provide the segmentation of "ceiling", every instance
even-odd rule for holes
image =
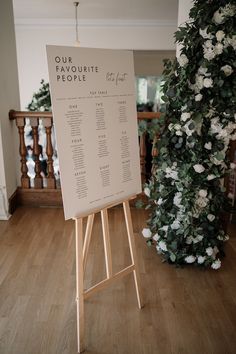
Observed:
[[[99,0],[80,0],[78,8],[78,19],[115,20],[145,20],[171,22],[177,22],[178,10],[178,0]],[[75,17],[75,7],[73,1],[69,0],[13,0],[14,13],[15,19],[28,19],[32,18],[49,19],[71,19]]]

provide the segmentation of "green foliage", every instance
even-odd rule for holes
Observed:
[[[34,93],[31,101],[27,107],[27,110],[32,111],[51,111],[51,100],[49,88],[49,83],[45,83],[43,79],[42,79],[40,83],[41,85],[38,92]]]
[[[157,251],[163,255],[165,260],[176,265],[193,264],[217,269],[221,266],[220,257],[223,253],[223,244],[228,237],[223,229],[221,217],[221,212],[226,202],[224,191],[221,184],[221,180],[229,170],[229,162],[227,158],[227,150],[231,139],[236,139],[236,62],[235,58],[236,44],[236,5],[234,0],[195,0],[193,7],[190,12],[190,22],[179,28],[175,35],[176,41],[182,44],[180,57],[172,62],[165,60],[163,95],[162,99],[166,104],[166,111],[157,127],[161,132],[161,139],[158,146],[159,154],[156,160],[157,167],[154,174],[145,188],[146,193],[149,198],[149,207],[151,211],[148,223],[148,228],[143,231],[145,237],[151,233],[148,242],[156,245]],[[142,129],[148,130],[147,126],[142,122]]]

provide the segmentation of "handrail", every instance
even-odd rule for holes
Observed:
[[[43,112],[37,111],[20,111],[10,110],[9,113],[9,118],[10,120],[14,120],[17,118],[30,118],[30,117],[34,118],[38,118],[42,119],[47,118],[53,118],[53,114],[52,112],[44,111]],[[137,112],[137,116],[138,120],[147,119],[158,119],[160,118],[161,114],[160,112]]]

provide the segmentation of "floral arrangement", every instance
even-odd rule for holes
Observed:
[[[235,165],[230,163],[227,158],[227,152],[230,140],[236,140],[236,5],[235,0],[195,0],[190,13],[190,21],[175,33],[176,41],[181,44],[181,55],[173,62],[166,60],[164,74],[165,83],[163,88],[166,111],[161,131],[161,139],[158,145],[159,153],[156,170],[151,179],[145,186],[144,191],[149,201],[148,207],[151,211],[147,226],[143,231],[143,236],[147,238],[148,244],[155,244],[158,253],[162,254],[165,260],[176,265],[193,264],[216,269],[220,269],[224,243],[228,237],[222,225],[221,213],[225,200],[225,192],[222,183],[222,179]]]

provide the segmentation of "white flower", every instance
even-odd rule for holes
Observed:
[[[215,270],[219,269],[221,266],[221,261],[218,259],[216,260],[211,264],[211,268]]]
[[[188,64],[189,61],[186,55],[185,54],[181,54],[177,59],[180,66],[183,67]]]
[[[157,202],[158,205],[161,205],[163,203],[163,199],[160,197]]]
[[[204,87],[203,82],[204,77],[201,75],[196,74],[196,79],[194,87],[195,85],[195,91],[197,92],[199,91]]]
[[[195,172],[200,173],[204,172],[205,170],[204,166],[200,164],[197,164],[193,166],[193,167],[195,171]]]
[[[167,251],[167,247],[166,243],[162,240],[158,243],[159,248],[163,251]]]
[[[203,264],[205,262],[205,258],[207,257],[203,256],[198,256],[197,259],[198,264]]]
[[[174,128],[174,124],[172,123],[171,122],[168,126],[168,128],[170,131]]]
[[[145,195],[148,197],[150,197],[150,189],[147,187],[145,187],[144,190]]]
[[[174,222],[169,226],[174,230],[176,230],[180,228],[180,222],[178,220],[174,220]]]
[[[188,136],[192,136],[193,132],[194,134],[195,129],[195,125],[193,120],[191,120],[189,121],[185,124],[183,128],[184,128],[185,132],[187,135]],[[191,125],[191,130],[190,128]]]
[[[158,241],[160,237],[157,232],[152,238],[154,241]]]
[[[224,22],[224,15],[221,11],[220,13],[218,9],[214,14],[213,16],[213,20],[216,24],[220,24]]]
[[[196,199],[196,203],[195,206],[201,209],[205,208],[207,205],[209,200],[207,199],[209,198],[203,197],[199,197]]]
[[[213,59],[216,55],[215,51],[214,50],[215,47],[214,46],[212,42],[212,40],[207,40],[203,45],[204,58],[208,60],[209,61]]]
[[[204,148],[208,149],[206,150],[211,150],[212,148],[212,143],[210,142],[206,143],[205,142]]]
[[[166,232],[168,231],[168,225],[165,225],[159,229],[162,230]]]
[[[209,39],[213,38],[213,35],[212,34],[207,32],[208,28],[207,26],[205,29],[201,29],[200,27],[199,32],[199,34],[205,39]]]
[[[150,238],[152,234],[150,229],[148,228],[144,228],[142,231],[143,236],[146,238]]]
[[[190,263],[188,264],[193,263],[194,263],[196,259],[196,257],[192,255],[188,255],[190,256],[185,257],[185,259],[184,259],[186,263]]]
[[[220,30],[216,32],[216,37],[218,42],[221,42],[222,40],[225,36],[225,35],[224,31]]]
[[[198,93],[200,94],[195,95],[195,100],[196,102],[201,101],[203,96],[201,95],[203,94]]]
[[[181,129],[181,125],[179,124],[174,124],[174,129],[176,130],[180,130]]]
[[[209,88],[213,86],[213,80],[210,78],[204,78],[203,83],[204,87]]]
[[[222,43],[219,42],[215,45],[214,50],[215,54],[218,55],[222,54],[224,48]]]
[[[226,65],[220,68],[222,69],[219,70],[223,71],[226,76],[230,76],[233,72],[233,70],[231,66],[230,65]]]
[[[221,10],[224,14],[225,16],[230,17],[234,16],[234,15],[236,11],[236,5],[231,4],[227,4],[224,8],[221,8]]]
[[[200,189],[198,193],[200,197],[205,198],[206,198],[207,194],[208,194],[207,190],[201,189],[201,191]]]
[[[190,236],[186,238],[186,244],[190,244],[194,241],[193,240],[192,236]]]
[[[207,217],[210,222],[214,220],[215,219],[215,215],[211,214],[208,214]]]
[[[214,179],[217,177],[213,174],[211,174],[207,176],[207,180],[209,181]]]
[[[178,208],[180,206],[182,198],[182,193],[181,192],[177,192],[174,197],[173,201],[174,205],[176,205]]]
[[[195,243],[202,241],[203,237],[203,235],[197,235],[196,239],[195,237],[196,242]]]
[[[230,163],[230,169],[232,169],[232,170],[236,168],[236,164],[234,163]]]
[[[208,69],[205,67],[200,66],[198,70],[198,74],[200,75],[207,76],[211,76],[211,73],[208,73]],[[210,43],[211,44],[212,44],[211,40]]]
[[[178,136],[182,136],[183,134],[184,133],[180,130],[178,130],[174,133]]]
[[[184,122],[191,117],[191,113],[187,112],[183,112],[181,115],[181,120]]]
[[[224,43],[225,47],[231,46],[235,49],[233,50],[236,50],[236,35],[233,35],[231,39],[231,37],[227,37],[224,39]]]
[[[211,256],[213,253],[213,248],[212,247],[208,247],[206,250],[206,254],[209,256]]]

